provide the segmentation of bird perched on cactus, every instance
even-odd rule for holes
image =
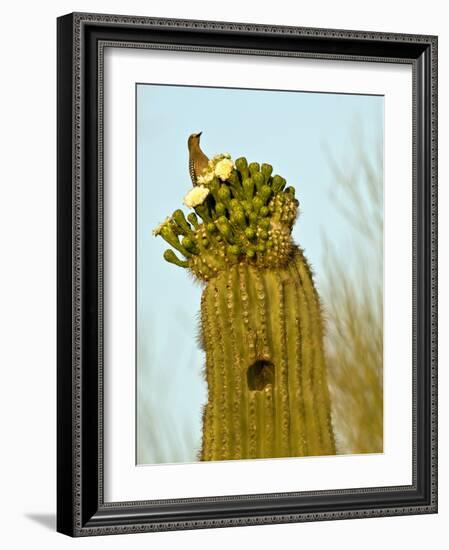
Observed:
[[[191,134],[188,139],[189,161],[189,172],[192,182],[194,186],[198,185],[198,177],[201,176],[208,167],[209,158],[205,155],[200,146],[200,137],[202,132]]]
[[[309,265],[301,249],[292,239],[291,232],[297,216],[299,204],[294,190],[281,175],[272,175],[273,169],[270,164],[248,163],[244,156],[233,161],[228,153],[213,157],[196,177],[195,185],[184,198],[184,204],[193,211],[186,217],[180,208],[155,229],[154,233],[164,238],[183,258],[178,257],[172,249],[165,250],[164,257],[166,261],[187,269],[204,284],[201,302],[201,338],[206,354],[205,376],[208,388],[208,400],[203,412],[203,430],[200,460],[218,460],[335,454],[335,448],[323,348],[323,323],[320,302]],[[199,135],[193,134],[188,142],[199,146]]]

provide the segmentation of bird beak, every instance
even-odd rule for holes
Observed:
[[[197,136],[198,137],[200,137],[202,133],[202,131],[198,133]]]

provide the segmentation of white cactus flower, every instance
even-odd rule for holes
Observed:
[[[210,164],[214,165],[220,161],[221,160],[226,158],[230,160],[231,156],[229,153],[221,153],[213,156],[211,160],[210,158]]]
[[[214,176],[214,172],[212,171],[207,171],[207,172],[199,176],[198,175],[197,181],[198,183],[203,184],[207,184],[211,182],[213,180]]]
[[[214,171],[216,176],[218,176],[222,181],[227,180],[230,176],[234,167],[234,163],[228,158],[224,158],[218,162],[215,167]]]
[[[183,199],[183,204],[189,208],[193,208],[203,203],[210,192],[207,188],[202,185],[192,188]]]
[[[171,218],[169,217],[167,217],[164,221],[157,225],[153,230],[153,235],[156,236],[160,235],[161,232],[164,226],[170,222]]]

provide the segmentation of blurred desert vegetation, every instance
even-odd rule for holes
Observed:
[[[199,350],[194,336],[189,338],[192,344],[184,349],[178,345],[175,336],[183,331],[192,332],[192,316],[180,306],[165,339],[155,337],[157,333],[154,321],[148,316],[142,319],[139,327],[137,373],[137,439],[136,460],[137,464],[180,463],[196,462],[201,442],[201,412],[206,399],[206,389],[203,373],[203,352]],[[178,361],[177,354],[186,360]]]
[[[348,159],[333,159],[331,149],[326,148],[334,179],[333,187],[329,191],[337,209],[353,230],[353,238],[345,249],[337,248],[327,238],[323,237],[325,254],[325,272],[322,277],[324,283],[320,289],[326,320],[326,349],[328,369],[328,380],[333,410],[333,421],[338,454],[378,453],[383,451],[383,151],[380,139],[374,155],[363,147],[367,143],[359,124],[354,128],[353,143]]]

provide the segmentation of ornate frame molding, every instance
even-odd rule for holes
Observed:
[[[218,527],[428,513],[437,512],[437,38],[433,36],[219,22],[76,13],[59,18],[58,23],[58,531],[75,536]],[[413,243],[413,372],[414,414],[413,429],[413,485],[405,487],[379,487],[353,490],[326,491],[114,503],[105,503],[103,499],[102,460],[103,446],[102,428],[103,354],[102,330],[103,316],[103,191],[102,150],[103,54],[105,46],[215,52],[220,53],[303,57],[411,64],[413,68],[413,192],[414,196]],[[261,513],[260,503],[270,504],[286,502],[280,513]],[[207,507],[213,503],[222,505],[221,517],[208,517]],[[85,414],[97,414],[96,429],[86,428]],[[86,313],[86,304],[95,299],[96,319]],[[195,44],[177,43],[177,30]],[[95,104],[97,118],[89,121],[85,113]],[[152,509],[163,505],[173,507],[169,515]],[[95,237],[95,243],[88,246],[84,237],[86,232]],[[324,511],[323,501],[336,506],[334,511]],[[95,339],[86,329],[96,322]],[[341,53],[328,52],[330,43]],[[129,38],[137,29],[139,36],[134,41]],[[283,47],[279,37],[285,37],[287,49]],[[425,318],[417,318],[418,308]],[[142,32],[149,38],[142,42]],[[67,126],[73,130],[67,137]],[[96,366],[87,371],[88,364]]]

